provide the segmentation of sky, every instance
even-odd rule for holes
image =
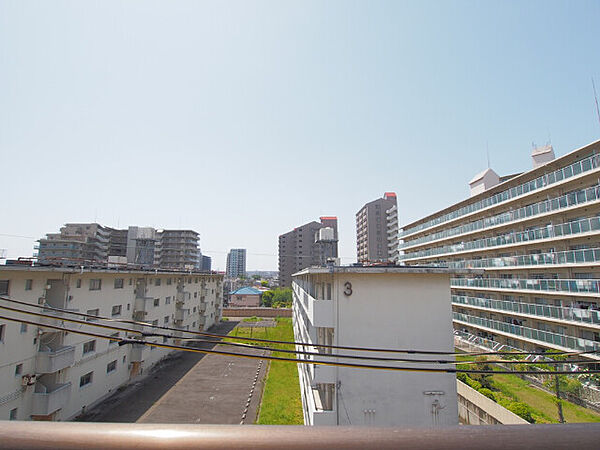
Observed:
[[[213,268],[224,269],[226,253],[231,247],[248,249],[248,270],[277,270],[277,236],[323,215],[338,215],[342,263],[355,262],[355,214],[363,204],[391,191],[397,192],[400,226],[468,197],[468,181],[487,166],[486,148],[493,169],[501,175],[530,170],[532,145],[552,144],[558,157],[600,138],[600,124],[595,108],[592,77],[600,88],[600,1],[256,1],[198,0],[58,1],[0,0],[0,247],[8,257],[31,256],[35,240],[69,222],[98,222],[111,227],[142,226],[198,230],[202,252],[213,257]]]

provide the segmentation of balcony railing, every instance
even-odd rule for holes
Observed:
[[[586,309],[573,307],[569,308],[556,306],[506,301],[501,300],[467,296],[460,296],[452,295],[452,303],[456,306],[468,305],[481,308],[492,309],[514,314],[524,314],[543,318],[547,318],[587,324],[596,324],[600,325],[600,310]]]
[[[453,278],[451,281],[451,287],[479,288],[488,289],[523,290],[539,291],[546,292],[558,292],[584,294],[596,294],[600,293],[600,280],[596,279],[509,279],[487,278]]]
[[[405,253],[402,259],[406,260],[418,258],[424,258],[438,255],[458,253],[484,249],[513,244],[524,243],[537,240],[555,238],[563,236],[574,236],[592,231],[596,231],[600,230],[600,217],[593,217],[555,225],[551,225],[544,227],[540,227],[520,232],[511,232],[499,236],[458,243],[415,252]]]
[[[496,320],[478,317],[457,312],[453,312],[453,320],[462,322],[481,327],[506,333],[523,338],[542,342],[577,351],[596,351],[600,350],[600,342],[593,341],[563,334],[546,331],[498,321]]]
[[[550,212],[572,207],[578,205],[583,205],[600,199],[600,186],[598,184],[588,188],[576,191],[551,199],[546,200],[490,217],[465,224],[402,243],[401,248],[410,247],[441,239],[447,238],[469,233],[531,217]]]
[[[42,374],[49,373],[53,373],[71,366],[73,365],[75,357],[75,348],[72,346],[65,346],[56,350],[40,351],[36,354],[36,372]]]
[[[457,261],[450,261],[439,265],[453,269],[494,268],[529,266],[559,265],[600,263],[600,248],[594,248],[592,249],[586,249],[523,255],[481,259]]]
[[[35,387],[35,391],[33,394],[32,415],[38,415],[47,416],[62,408],[67,404],[70,397],[71,383],[57,385],[53,388],[51,390],[44,385],[38,382]]]
[[[583,173],[594,170],[600,166],[600,155],[593,155],[584,159],[550,173],[541,176],[535,179],[465,206],[415,226],[402,231],[401,236],[408,235],[440,224],[494,205],[500,204],[522,196],[550,185]]]
[[[600,441],[600,425],[591,423],[581,424],[560,424],[504,425],[433,427],[385,427],[348,426],[326,427],[246,425],[169,424],[53,422],[5,421],[0,428],[0,440],[6,448],[35,450],[62,447],[94,449],[138,448],[169,449],[226,449],[248,447],[250,442],[255,449],[297,449],[301,447],[342,448],[351,450],[368,448],[389,449],[409,448],[417,450],[442,449],[456,449],[471,450],[484,448],[488,450],[504,450],[518,447],[533,450],[562,449],[595,449]]]

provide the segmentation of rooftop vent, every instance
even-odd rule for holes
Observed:
[[[555,156],[552,145],[547,145],[540,147],[534,147],[532,152],[532,156],[533,166],[534,169],[543,165],[555,159]]]
[[[471,196],[474,196],[481,193],[490,188],[500,183],[500,178],[498,174],[490,168],[488,168],[475,176],[469,183],[470,188]]]

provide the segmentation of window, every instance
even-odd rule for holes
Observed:
[[[21,323],[20,329],[20,333],[26,333],[28,328],[27,324],[23,323]]]
[[[193,322],[192,327],[195,328],[196,326],[196,322]]]
[[[157,319],[152,322],[152,326],[156,327],[157,325],[158,327],[158,319]]]
[[[168,324],[169,322],[169,316],[165,316],[164,319],[164,324]]]
[[[169,285],[173,284],[172,283],[172,279],[171,278],[167,278],[166,284]]]
[[[106,371],[106,373],[110,373],[116,370],[117,364],[117,360],[114,360],[107,364]]]
[[[18,408],[15,408],[11,410],[9,414],[9,420],[17,420],[17,418]]]
[[[195,307],[193,307],[193,313],[195,313],[197,308]]]
[[[90,279],[89,282],[89,290],[100,290],[101,288],[101,279]]]
[[[124,279],[120,278],[118,278],[114,280],[114,288],[117,289],[122,289],[124,285]]]
[[[0,295],[8,295],[9,291],[9,280],[0,280]]]
[[[155,281],[155,286],[160,286],[161,284],[161,280],[160,278],[156,278]]]
[[[121,314],[122,306],[123,305],[114,305],[111,312],[112,316],[120,315]]]
[[[89,341],[83,344],[83,353],[84,355],[91,352],[95,351],[96,341],[97,340],[91,340],[93,341]]]
[[[22,374],[23,368],[23,364],[21,363],[22,364],[17,364],[15,367],[15,376],[18,376]]]
[[[33,280],[31,279],[27,279],[25,282],[25,290],[27,291],[32,289]]]
[[[131,306],[128,302],[127,307],[127,311],[129,311],[131,307]]]
[[[171,297],[169,296],[168,295],[165,299],[165,304],[170,304],[171,301]]]
[[[126,362],[126,355],[124,355],[122,359],[122,363],[125,364]]]
[[[4,336],[5,326],[4,324],[0,324],[0,342],[3,342],[4,340]]]
[[[198,292],[194,292],[194,298],[198,298],[197,297]]]
[[[99,309],[94,309],[90,310],[87,310],[86,314],[92,316],[99,316]],[[91,321],[98,320],[93,318],[92,318],[88,317],[87,316],[86,321]]]
[[[160,304],[160,300],[159,298],[155,298],[154,301],[154,307],[158,307]]]
[[[76,288],[81,288],[81,279],[77,279],[76,282]]]
[[[80,387],[82,387],[92,383],[93,373],[94,372],[90,372],[80,377]]]

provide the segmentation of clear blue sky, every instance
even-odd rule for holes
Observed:
[[[500,175],[530,169],[531,144],[551,141],[558,156],[600,138],[590,77],[600,86],[600,1],[463,1],[459,2],[343,1],[52,1],[0,0],[0,179],[2,183],[0,233],[37,237],[56,230],[66,221],[95,221],[111,226],[137,225],[164,228],[192,228],[201,233],[202,252],[211,255],[217,268],[224,268],[225,252],[232,247],[248,248],[248,269],[277,269],[277,235],[325,214],[340,217],[340,254],[347,264],[355,259],[354,215],[361,205],[389,191],[397,191],[402,225],[468,196],[467,181],[486,166],[486,142],[493,167]],[[31,255],[33,239],[0,236],[0,246],[11,256]]]

